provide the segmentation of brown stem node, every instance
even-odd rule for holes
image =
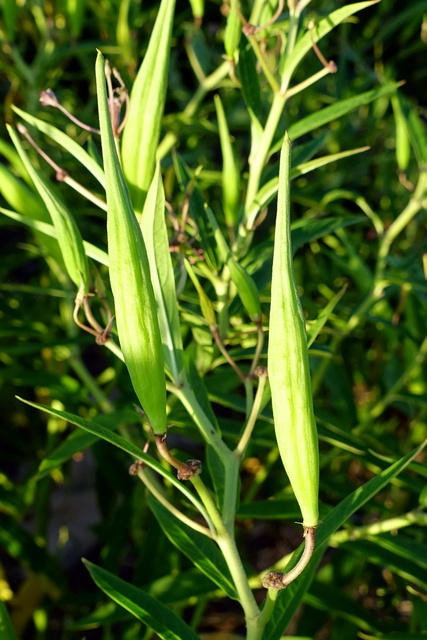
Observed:
[[[179,480],[187,480],[201,473],[202,467],[200,460],[189,460],[185,463],[180,461],[171,454],[166,444],[166,434],[158,435],[154,435],[156,445],[159,453],[170,465],[177,469],[177,476]]]
[[[284,588],[299,576],[306,567],[313,553],[315,545],[315,535],[316,527],[304,527],[304,536],[305,544],[303,553],[300,559],[293,569],[286,573],[274,571],[267,572],[262,579],[262,586],[269,589],[279,590]]]

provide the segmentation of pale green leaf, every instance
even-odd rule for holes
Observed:
[[[163,531],[172,543],[186,555],[199,570],[207,576],[224,591],[230,598],[237,599],[237,595],[228,568],[220,551],[213,541],[209,538],[189,527],[182,522],[176,519],[169,511],[153,498],[150,496],[148,500],[149,504]]]

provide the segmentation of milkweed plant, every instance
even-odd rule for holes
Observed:
[[[393,242],[413,221],[426,202],[426,133],[418,119],[406,120],[399,106],[399,84],[391,81],[333,102],[299,119],[291,101],[326,79],[333,83],[338,66],[321,52],[324,38],[360,13],[376,4],[376,0],[347,4],[319,18],[310,13],[310,0],[253,4],[252,11],[232,0],[223,19],[223,56],[215,70],[205,73],[196,43],[203,25],[203,3],[192,2],[195,39],[186,44],[199,89],[183,111],[182,124],[196,116],[205,100],[211,100],[209,132],[217,138],[216,170],[199,165],[181,142],[180,123],[169,129],[164,111],[168,91],[170,54],[177,45],[173,38],[175,0],[161,0],[145,56],[130,89],[102,51],[94,52],[98,124],[92,128],[82,124],[83,145],[54,124],[57,108],[65,110],[48,87],[39,98],[46,112],[43,120],[15,106],[13,123],[7,127],[15,149],[14,162],[37,200],[37,208],[1,212],[31,227],[60,274],[65,287],[75,286],[72,318],[77,331],[91,335],[99,350],[109,350],[119,367],[126,367],[133,390],[138,434],[122,422],[108,429],[102,422],[21,398],[23,402],[82,429],[87,440],[67,439],[65,459],[100,439],[125,452],[133,482],[145,485],[148,504],[166,538],[208,579],[216,595],[236,600],[243,610],[247,640],[279,640],[304,598],[328,545],[346,541],[343,525],[418,456],[425,443],[401,458],[378,458],[373,476],[336,505],[319,499],[320,444],[328,457],[327,443],[344,450],[358,447],[357,439],[329,424],[313,402],[343,341],[362,324],[375,305],[387,305],[386,289],[393,276],[390,258]],[[405,144],[416,144],[419,172],[404,208],[387,227],[361,196],[340,195],[353,201],[352,214],[326,217],[311,215],[293,219],[293,200],[303,201],[296,179],[367,151],[367,146],[320,154],[324,142],[315,133],[353,111],[390,98],[408,136],[400,139],[400,162],[405,166]],[[325,292],[326,302],[318,309],[306,308],[293,257],[302,244],[338,234],[345,244],[346,228],[367,220],[378,242],[376,265],[355,307],[346,302],[346,284]],[[241,504],[247,503],[273,467],[278,490],[289,496],[278,519],[301,522],[301,544],[293,553],[257,574],[250,570],[237,545],[235,522]],[[197,624],[190,624],[151,593],[86,560],[89,575],[103,592],[162,639],[198,639]],[[71,189],[82,195],[106,223],[107,248],[82,239]],[[247,495],[242,494],[241,469],[265,439],[272,451]],[[73,176],[60,169],[43,149],[43,139],[49,139],[81,167]],[[405,382],[398,380],[386,399],[378,402],[357,429],[363,434]],[[43,175],[46,161],[70,190],[68,201]],[[112,404],[92,378],[91,392],[102,413],[112,413]],[[250,144],[246,156],[231,131],[244,127]],[[39,468],[46,475],[59,463],[52,453]],[[227,112],[230,98],[239,101],[239,122]],[[197,443],[191,458],[184,455],[187,440]],[[414,357],[419,361],[427,351],[426,337]],[[219,384],[218,394],[208,379],[212,375]],[[97,187],[87,189],[86,173]],[[323,6],[313,2],[313,13]],[[362,144],[373,144],[367,134]],[[353,214],[357,205],[364,215]]]

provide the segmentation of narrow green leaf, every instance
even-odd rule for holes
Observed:
[[[83,451],[99,440],[99,436],[81,430],[77,430],[72,433],[42,460],[36,473],[33,479],[38,480],[42,478],[71,458],[76,453]],[[131,423],[138,419],[134,410],[123,410],[106,415],[97,416],[97,424],[111,430],[116,431],[120,423]]]
[[[131,198],[137,215],[142,212],[147,192],[154,175],[156,159],[156,152],[159,139],[167,86],[171,34],[172,30],[175,0],[162,0],[144,60],[139,70],[130,95],[130,103],[129,116],[123,134],[121,149],[122,153],[123,172],[129,185]]]
[[[16,220],[32,228],[46,236],[57,239],[58,234],[54,226],[48,223],[28,218],[16,212],[0,207],[0,212],[12,219]],[[108,267],[109,263],[108,254],[94,245],[86,241],[83,241],[84,249],[87,256]],[[61,263],[62,265],[62,258],[60,254]]]
[[[192,267],[186,259],[184,262],[187,272],[191,279],[196,289],[199,299],[200,306],[202,314],[209,328],[214,328],[217,326],[215,313],[212,302],[204,290],[199,281]]]
[[[29,189],[25,183],[20,180],[13,174],[4,165],[0,163],[0,193],[10,206],[11,206],[19,212],[17,216],[24,213],[29,215],[36,225],[38,221],[42,221],[42,224],[51,223],[51,218],[41,198],[35,193]],[[35,225],[36,235],[41,245],[45,248],[48,255],[54,259],[61,267],[65,272],[65,267],[60,248],[56,239],[52,240],[41,235]],[[1,208],[0,210],[7,215],[7,210]],[[8,217],[13,218],[13,214]]]
[[[314,581],[305,596],[303,601],[323,611],[327,611],[329,615],[333,614],[350,622],[357,627],[366,631],[377,631],[377,622],[374,616],[365,608],[356,602],[353,597],[348,596],[338,587],[318,581]]]
[[[222,265],[216,252],[216,244],[213,237],[213,230],[210,225],[205,211],[204,200],[195,183],[195,176],[191,176],[188,168],[179,155],[175,153],[173,157],[175,172],[181,189],[189,199],[189,207],[190,213],[197,227],[204,258],[212,271],[217,272]]]
[[[149,496],[148,503],[165,534],[173,544],[185,554],[197,568],[222,589],[230,598],[238,599],[228,568],[220,551],[212,540],[187,526],[173,517],[169,511],[153,498]]]
[[[223,261],[227,266],[229,270],[231,279],[236,287],[237,294],[240,298],[245,309],[252,320],[257,321],[261,318],[261,310],[259,293],[254,281],[244,268],[234,257],[228,245],[210,208],[206,204],[205,209],[213,229],[219,252]]]
[[[59,417],[112,444],[130,455],[137,460],[141,460],[148,466],[156,471],[165,478],[190,500],[202,514],[204,510],[188,488],[154,459],[143,452],[140,448],[109,429],[94,421],[90,420],[62,411],[23,399],[17,396],[18,399],[26,404],[41,410],[51,415]]]
[[[336,10],[318,22],[313,29],[307,31],[297,42],[290,56],[285,59],[282,74],[282,82],[291,78],[295,70],[305,56],[313,48],[313,42],[317,43],[332,30],[347,18],[362,10],[375,4],[381,0],[371,0],[347,5]],[[296,138],[288,131],[291,139]]]
[[[14,0],[3,0],[2,7],[2,14],[7,36],[10,42],[14,42],[15,36],[15,28],[16,20],[18,9],[18,3]]]
[[[142,233],[133,210],[128,189],[121,168],[115,146],[108,110],[103,56],[99,52],[96,63],[96,74],[102,147],[106,182],[106,195],[108,211],[107,224],[111,284],[114,297],[117,328],[124,359],[129,372],[134,389],[153,429],[154,433],[161,434],[166,432],[167,419],[166,414],[166,393],[163,352],[155,301],[148,259]]]
[[[226,116],[219,95],[216,95],[214,98],[217,115],[223,163],[222,173],[223,206],[226,223],[229,228],[234,228],[239,219],[241,206],[241,198],[240,173],[230,136]]]
[[[393,464],[350,494],[329,513],[323,520],[317,531],[316,548],[309,565],[299,578],[280,593],[271,619],[267,626],[264,640],[279,640],[300,605],[305,593],[309,588],[330,536],[354,513],[373,497],[394,478],[409,465],[412,460],[417,457],[427,444],[427,439],[420,446]]]
[[[7,125],[8,132],[29,174],[45,204],[49,212],[58,235],[58,241],[66,268],[71,279],[83,295],[89,293],[89,268],[80,233],[72,215],[64,204],[51,189],[40,173],[36,171],[22,145],[20,138],[13,128]]]
[[[329,217],[321,219],[304,219],[296,224],[292,225],[292,247],[294,253],[301,246],[311,241],[331,234],[338,229],[356,224],[365,220],[365,217],[360,215],[354,215],[343,217]]]
[[[325,307],[319,314],[317,318],[311,326],[307,332],[307,342],[309,348],[312,345],[318,335],[332,314],[336,306],[341,299],[345,292],[347,287],[345,285],[328,303]]]
[[[78,162],[90,172],[103,187],[105,187],[105,178],[104,173],[101,167],[78,143],[65,133],[54,126],[29,114],[13,105],[13,110],[24,120],[49,137],[53,140],[60,146],[72,155]]]
[[[5,603],[0,599],[0,637],[4,640],[17,640]]]
[[[170,254],[168,237],[165,220],[165,198],[159,164],[148,193],[140,223],[147,251],[154,293],[156,300],[160,332],[162,340],[165,364],[171,378],[178,386],[183,380],[183,347],[180,329],[174,273]]]
[[[389,94],[395,92],[401,83],[391,83],[381,87],[368,91],[344,100],[341,100],[330,106],[323,108],[291,125],[289,129],[289,135],[292,140],[295,140],[309,132],[337,119],[351,111],[369,103],[378,98]]]
[[[84,22],[86,4],[86,0],[62,0],[61,5],[62,3],[64,14],[68,19],[70,30],[74,40],[80,36]]]
[[[423,589],[427,587],[427,563],[425,551],[425,546],[408,537],[402,535],[394,536],[383,534],[384,535],[372,536],[365,540],[358,540],[346,542],[340,546],[374,564],[382,566],[387,566],[391,571],[396,573],[401,576],[406,580],[414,583]]]
[[[245,39],[240,41],[238,70],[239,70],[243,96],[247,106],[254,116],[257,118],[261,108],[261,94],[259,80],[256,67],[257,61],[251,45]]]
[[[163,640],[199,640],[199,638],[185,622],[163,604],[140,589],[126,582],[107,571],[86,560],[82,560],[97,586],[112,599],[155,632]]]
[[[424,122],[416,112],[414,108],[409,108],[408,123],[410,139],[419,165],[424,165],[427,161],[427,129]]]
[[[304,163],[291,168],[290,176],[291,180],[334,162],[368,150],[370,147],[363,147],[321,157]],[[257,195],[248,212],[248,222],[249,226],[254,223],[259,211],[267,205],[273,199],[277,192],[278,186],[278,177],[275,177],[262,186]],[[274,150],[276,151],[280,149],[281,144],[275,145]]]

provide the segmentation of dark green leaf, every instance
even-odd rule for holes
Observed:
[[[163,640],[199,640],[198,636],[193,632],[191,628],[169,609],[140,589],[124,581],[103,569],[86,560],[82,560],[95,583],[112,599],[155,632]]]
[[[148,500],[150,506],[165,534],[173,544],[185,554],[195,565],[227,594],[230,598],[237,599],[236,591],[224,559],[218,548],[212,540],[200,533],[192,529],[176,519],[170,512],[157,501],[150,496]]]

